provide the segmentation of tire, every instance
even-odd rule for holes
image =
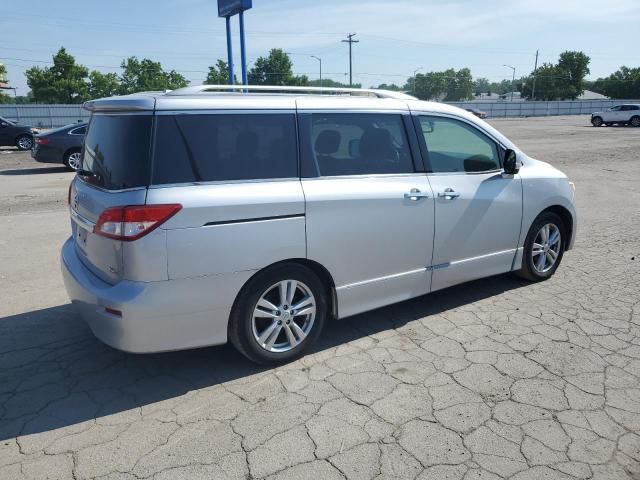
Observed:
[[[630,125],[637,128],[638,127],[640,127],[640,116],[633,116],[630,120]]]
[[[82,161],[80,156],[81,152],[79,149],[72,149],[65,153],[64,157],[63,162],[67,169],[71,171],[76,171],[80,169],[81,165],[81,161]]]
[[[18,149],[23,151],[25,150],[29,150],[32,148],[33,144],[33,137],[29,135],[21,135],[16,138],[16,142],[15,145]]]
[[[601,117],[597,116],[591,119],[591,122],[594,127],[599,127],[603,125],[603,121]]]
[[[523,254],[522,267],[516,274],[525,279],[533,282],[537,282],[545,280],[549,278],[554,274],[561,262],[564,252],[566,243],[565,240],[566,230],[564,224],[559,216],[551,212],[542,212],[534,221],[530,228],[525,241]],[[543,227],[547,227],[547,242],[544,241]],[[557,239],[553,239],[557,232],[559,236]]]
[[[229,340],[239,351],[254,363],[266,365],[275,365],[290,361],[301,356],[317,339],[321,333],[328,313],[327,288],[311,270],[301,265],[291,263],[279,265],[256,274],[243,288],[236,299],[230,318],[228,330]],[[298,314],[291,308],[290,302],[294,306],[302,304],[297,311],[310,311],[302,315]],[[293,300],[289,293],[295,284]],[[302,301],[311,298],[311,306]],[[257,310],[259,315],[253,316]]]

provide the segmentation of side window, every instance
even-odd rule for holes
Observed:
[[[621,110],[621,106],[615,106],[611,108],[611,111],[619,111]]]
[[[311,118],[310,142],[312,150],[311,154],[320,176],[409,173],[415,172],[401,114],[337,113],[312,113]]]
[[[298,177],[295,118],[293,114],[250,114],[204,114],[160,115],[156,116],[156,128],[152,184],[287,178]]]
[[[433,172],[465,172],[470,173],[496,170],[500,169],[500,158],[497,144],[491,139],[474,127],[464,122],[444,117],[430,116],[419,116],[419,122],[425,143],[429,161]]]
[[[86,133],[86,127],[79,127],[81,128],[77,128],[71,131],[70,133],[74,135],[85,135]]]

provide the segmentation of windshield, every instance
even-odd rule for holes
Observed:
[[[0,121],[4,122],[10,125],[15,125],[15,122],[14,122],[3,117],[0,117]]]
[[[148,114],[113,114],[109,115],[95,114],[91,119],[85,141],[85,146],[83,156],[83,169],[94,174],[91,178],[91,183],[100,187],[111,190],[116,190],[148,186],[150,174],[150,143],[152,116]]]

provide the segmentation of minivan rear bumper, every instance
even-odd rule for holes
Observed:
[[[65,286],[74,308],[88,324],[96,337],[105,343],[117,349],[133,353],[148,353],[186,349],[226,343],[228,318],[235,298],[242,286],[254,272],[238,272],[222,275],[154,282],[135,282],[124,280],[112,285],[96,277],[81,261],[76,253],[73,239],[69,238],[62,247],[61,264]],[[105,307],[121,311],[121,316],[106,312]]]

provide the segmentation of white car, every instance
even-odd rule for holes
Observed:
[[[596,127],[615,124],[625,125],[629,124],[635,127],[640,127],[640,104],[621,104],[623,105],[618,105],[604,111],[592,113],[591,120],[592,125]]]

